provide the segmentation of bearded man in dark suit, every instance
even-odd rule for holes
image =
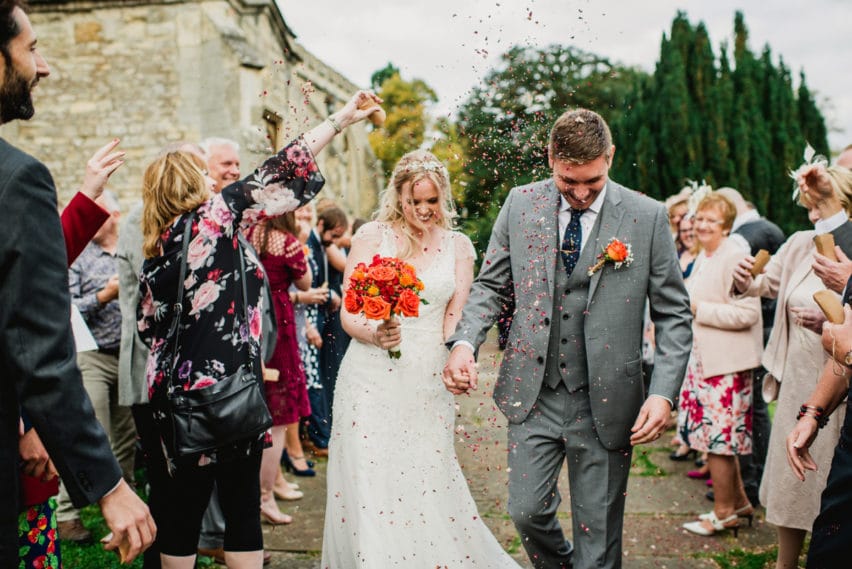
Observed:
[[[0,138],[0,274],[0,567],[18,566],[17,527],[18,511],[19,415],[24,411],[41,437],[45,449],[32,451],[24,460],[24,472],[43,477],[56,470],[60,474],[76,507],[98,502],[113,536],[106,549],[121,548],[123,560],[128,561],[151,544],[157,531],[146,506],[122,479],[120,470],[83,387],[70,326],[70,300],[68,292],[66,252],[57,209],[56,189],[46,166]],[[20,0],[0,0],[0,123],[31,118],[35,114],[30,91],[50,73],[46,62],[36,48],[36,35]]]

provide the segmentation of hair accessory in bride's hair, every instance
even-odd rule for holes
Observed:
[[[794,181],[794,190],[792,196],[793,202],[799,198],[800,191],[799,186],[799,179],[801,178],[813,168],[826,168],[829,164],[828,160],[825,156],[816,154],[815,150],[808,142],[803,154],[804,162],[795,170],[790,172],[790,176]]]
[[[428,159],[424,160],[413,160],[404,166],[403,170],[407,172],[423,171],[445,173],[446,169],[444,165],[432,159]]]
[[[697,181],[687,180],[688,185],[691,189],[691,194],[687,200],[688,210],[686,215],[690,217],[694,216],[702,200],[712,192],[712,189],[703,179],[700,186]]]

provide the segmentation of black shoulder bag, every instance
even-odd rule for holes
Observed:
[[[195,390],[173,390],[173,381],[176,377],[178,349],[180,342],[179,324],[183,309],[182,304],[187,265],[187,257],[193,222],[195,218],[194,212],[187,221],[183,236],[183,249],[178,281],[178,291],[168,337],[172,340],[171,369],[167,379],[167,408],[164,414],[163,437],[173,458],[211,451],[235,442],[254,438],[273,424],[254,365],[250,362],[243,365],[233,374],[220,380],[213,385]],[[246,326],[249,322],[244,253],[239,244],[240,274]]]

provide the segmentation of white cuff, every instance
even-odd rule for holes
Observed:
[[[473,345],[469,342],[465,340],[459,340],[454,343],[451,348],[451,351],[457,347],[459,346],[463,346],[468,347],[471,351],[471,352],[475,354],[476,350]]]

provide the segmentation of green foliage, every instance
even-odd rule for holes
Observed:
[[[389,79],[395,75],[399,75],[400,73],[399,69],[390,62],[383,68],[378,70],[371,75],[370,85],[372,89],[377,91],[380,90],[385,81]]]
[[[86,567],[111,568],[129,567],[136,569],[141,569],[142,565],[141,558],[134,560],[133,564],[122,566],[116,553],[104,550],[102,544],[96,541],[100,538],[108,534],[109,530],[106,525],[98,507],[93,504],[81,510],[81,519],[83,523],[92,533],[96,540],[94,544],[86,545],[78,545],[72,542],[65,541],[61,542],[61,551],[63,566],[69,568],[82,568]]]
[[[727,47],[722,45],[717,60],[704,24],[692,26],[684,13],[679,12],[672,23],[670,34],[662,38],[660,56],[652,80],[640,82],[634,87],[629,111],[610,122],[618,153],[611,174],[614,179],[661,199],[678,192],[688,180],[705,180],[714,187],[734,186],[764,214],[789,233],[805,226],[806,213],[791,201],[792,183],[787,173],[799,165],[806,142],[828,156],[827,133],[824,120],[801,74],[798,90],[794,89],[790,71],[781,60],[775,64],[770,48],[766,46],[758,58],[748,47],[748,32],[743,15],[737,11],[734,20],[733,62],[729,59]]]
[[[379,95],[384,100],[383,107],[387,113],[387,119],[382,128],[375,129],[368,135],[371,146],[381,162],[385,175],[389,177],[398,160],[407,152],[420,148],[427,148],[448,167],[454,198],[460,202],[469,179],[464,169],[465,159],[465,148],[457,126],[445,117],[432,120],[427,112],[428,105],[437,101],[437,96],[432,88],[420,79],[408,81],[401,78],[398,68],[389,63],[386,67],[375,72],[371,80]]]
[[[634,449],[633,458],[631,466],[631,473],[643,477],[661,477],[667,475],[666,471],[659,466],[652,460],[651,454],[655,449],[648,447],[642,446]],[[664,449],[666,453],[669,451]]]
[[[485,248],[497,212],[511,187],[549,176],[546,149],[551,125],[565,110],[584,106],[598,111],[610,122],[622,116],[634,84],[645,75],[637,70],[612,64],[609,60],[571,47],[555,45],[543,49],[515,46],[501,56],[499,65],[487,75],[482,86],[475,88],[459,110],[459,123],[468,159],[466,168],[469,180],[460,199],[466,211],[465,229],[480,250]]]
[[[772,567],[777,557],[777,547],[772,547],[764,551],[747,551],[740,549],[735,549],[727,551],[723,553],[713,554],[709,556],[723,569],[763,569],[767,567]]]
[[[434,90],[421,80],[417,79],[410,81],[403,80],[398,71],[390,65],[386,68],[375,73],[373,77],[381,77],[385,71],[389,70],[393,73],[382,82],[378,95],[384,100],[383,107],[388,115],[383,127],[375,129],[368,135],[371,147],[381,162],[385,175],[389,176],[398,160],[406,153],[422,146],[427,128],[426,104],[438,100]]]

